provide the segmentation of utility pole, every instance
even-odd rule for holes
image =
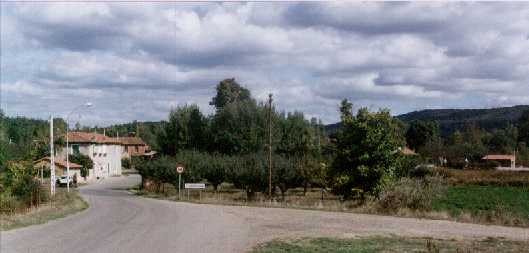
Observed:
[[[50,193],[53,197],[55,194],[55,185],[56,181],[55,170],[54,149],[54,132],[53,128],[54,126],[53,122],[54,120],[53,116],[50,116]]]
[[[272,127],[272,95],[270,92],[269,97],[268,105],[269,103],[268,118],[268,150],[269,180],[269,197],[271,201],[272,199],[272,133],[271,135]]]

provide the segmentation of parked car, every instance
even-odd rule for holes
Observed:
[[[62,176],[57,179],[57,184],[60,186],[66,186],[68,183],[68,179],[66,175],[64,175]],[[75,186],[75,183],[71,175],[69,178],[70,187],[71,186]]]

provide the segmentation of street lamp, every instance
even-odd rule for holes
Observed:
[[[70,175],[69,170],[70,166],[69,161],[69,118],[73,112],[74,113],[77,110],[83,107],[88,107],[86,108],[92,107],[92,103],[91,102],[87,102],[86,104],[80,105],[76,107],[67,115],[66,120],[66,153],[67,173],[67,192],[69,192],[70,184]]]

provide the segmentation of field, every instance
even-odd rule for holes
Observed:
[[[235,188],[229,184],[223,184],[217,193],[211,188],[202,191],[192,190],[188,194],[187,190],[182,190],[181,201],[200,203],[277,207],[363,213],[394,215],[398,216],[456,220],[463,222],[529,227],[529,172],[515,172],[483,170],[459,170],[437,169],[432,172],[440,178],[443,185],[438,189],[432,190],[439,193],[434,196],[431,191],[426,191],[421,185],[417,184],[421,179],[408,180],[403,192],[396,194],[401,198],[412,198],[413,207],[404,206],[403,199],[397,199],[389,205],[400,205],[389,211],[379,207],[384,200],[373,198],[363,202],[356,200],[340,201],[338,197],[327,191],[322,193],[320,188],[308,188],[305,195],[302,188],[289,189],[283,202],[279,196],[271,203],[264,194],[257,193],[254,201],[247,201],[245,192]],[[148,192],[135,190],[136,193],[144,196],[178,201],[177,191],[172,184],[165,184],[163,192],[159,193]],[[402,191],[402,187],[388,190],[391,191]],[[397,192],[389,192],[394,196]]]
[[[376,237],[369,238],[347,239],[336,239],[324,238],[288,240],[278,240],[263,244],[255,248],[252,253],[312,253],[327,252],[346,253],[360,252],[364,253],[377,252],[425,252],[429,253],[442,252],[529,252],[528,244],[524,242],[516,242],[493,239],[478,241],[456,241],[438,240],[423,238]]]
[[[0,231],[8,230],[26,226],[45,223],[51,220],[58,219],[83,210],[87,208],[88,204],[82,199],[77,191],[66,193],[65,189],[58,188],[57,192],[54,198],[45,204],[43,204],[37,208],[30,209],[25,212],[10,214],[4,213],[0,215]]]
[[[470,216],[473,220],[479,223],[486,223],[517,226],[529,226],[529,188],[525,187],[515,187],[485,186],[471,185],[469,186],[457,186],[449,187],[444,196],[434,201],[432,208],[436,211],[447,211],[451,217],[464,221]]]

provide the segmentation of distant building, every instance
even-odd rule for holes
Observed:
[[[39,170],[39,174],[43,171],[45,171],[48,175],[51,165],[50,157],[46,157],[41,159],[34,162],[33,166]],[[85,182],[84,178],[81,177],[81,170],[82,166],[78,164],[70,162],[70,167],[69,174],[72,178],[77,177],[78,182]],[[63,175],[66,175],[67,167],[66,161],[60,160],[55,160],[55,172],[57,177],[59,177]]]
[[[502,165],[499,167],[506,167],[515,168],[516,163],[516,159],[515,155],[497,155],[491,154],[483,157],[482,160],[496,161],[500,163]]]
[[[69,132],[68,136],[70,148],[69,149],[69,154],[79,153],[87,156],[91,158],[94,164],[93,173],[88,176],[91,178],[106,178],[110,176],[119,176],[122,172],[122,167],[121,160],[124,149],[119,139],[108,137],[102,134],[82,132]],[[66,160],[66,148],[63,148],[57,155],[58,158],[62,160]]]
[[[413,150],[406,146],[403,146],[405,147],[400,150],[401,152],[401,154],[408,156],[414,156],[418,154]]]
[[[119,137],[118,139],[122,145],[124,149],[123,150],[122,157],[125,158],[130,158],[133,156],[147,156],[155,154],[151,150],[150,148],[141,138],[137,137]]]

